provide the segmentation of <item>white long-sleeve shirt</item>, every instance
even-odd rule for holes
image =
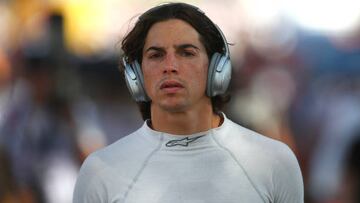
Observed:
[[[253,132],[234,123],[224,116],[224,122],[220,127],[204,132],[184,136],[168,134],[152,130],[145,121],[143,126],[133,133],[102,149],[90,155],[82,165],[74,191],[73,203],[207,203],[303,203],[303,181],[298,163],[292,151],[284,144]]]

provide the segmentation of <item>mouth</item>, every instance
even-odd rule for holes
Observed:
[[[176,81],[172,80],[167,80],[169,81],[165,81],[161,84],[160,89],[166,91],[168,93],[174,93],[183,88],[185,87],[180,83]]]

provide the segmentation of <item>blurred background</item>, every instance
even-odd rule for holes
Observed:
[[[122,76],[117,68],[121,52],[120,45],[122,37],[131,29],[138,16],[149,8],[163,2],[152,0],[0,0],[0,203],[7,203],[70,203],[78,170],[85,157],[90,153],[113,142],[141,126],[143,122],[136,105],[131,99]],[[360,143],[360,0],[301,0],[193,0],[187,2],[198,6],[221,27],[229,42],[233,66],[233,74],[230,90],[233,98],[224,111],[232,120],[253,130],[288,144],[297,156],[304,178],[306,203],[360,203],[359,155]]]

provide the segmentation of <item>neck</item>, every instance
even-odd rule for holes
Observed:
[[[210,105],[197,111],[192,110],[192,111],[175,112],[163,111],[153,107],[151,107],[151,118],[152,128],[155,130],[167,133],[179,135],[187,135],[205,131],[219,126],[221,122],[220,116],[212,112],[212,105]]]

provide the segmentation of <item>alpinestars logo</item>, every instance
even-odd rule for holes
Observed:
[[[176,140],[172,140],[166,143],[166,146],[169,147],[173,147],[178,145],[181,146],[187,147],[189,144],[189,143],[193,142],[198,139],[204,136],[204,135],[200,136],[191,138],[187,137],[186,137],[182,139]]]

